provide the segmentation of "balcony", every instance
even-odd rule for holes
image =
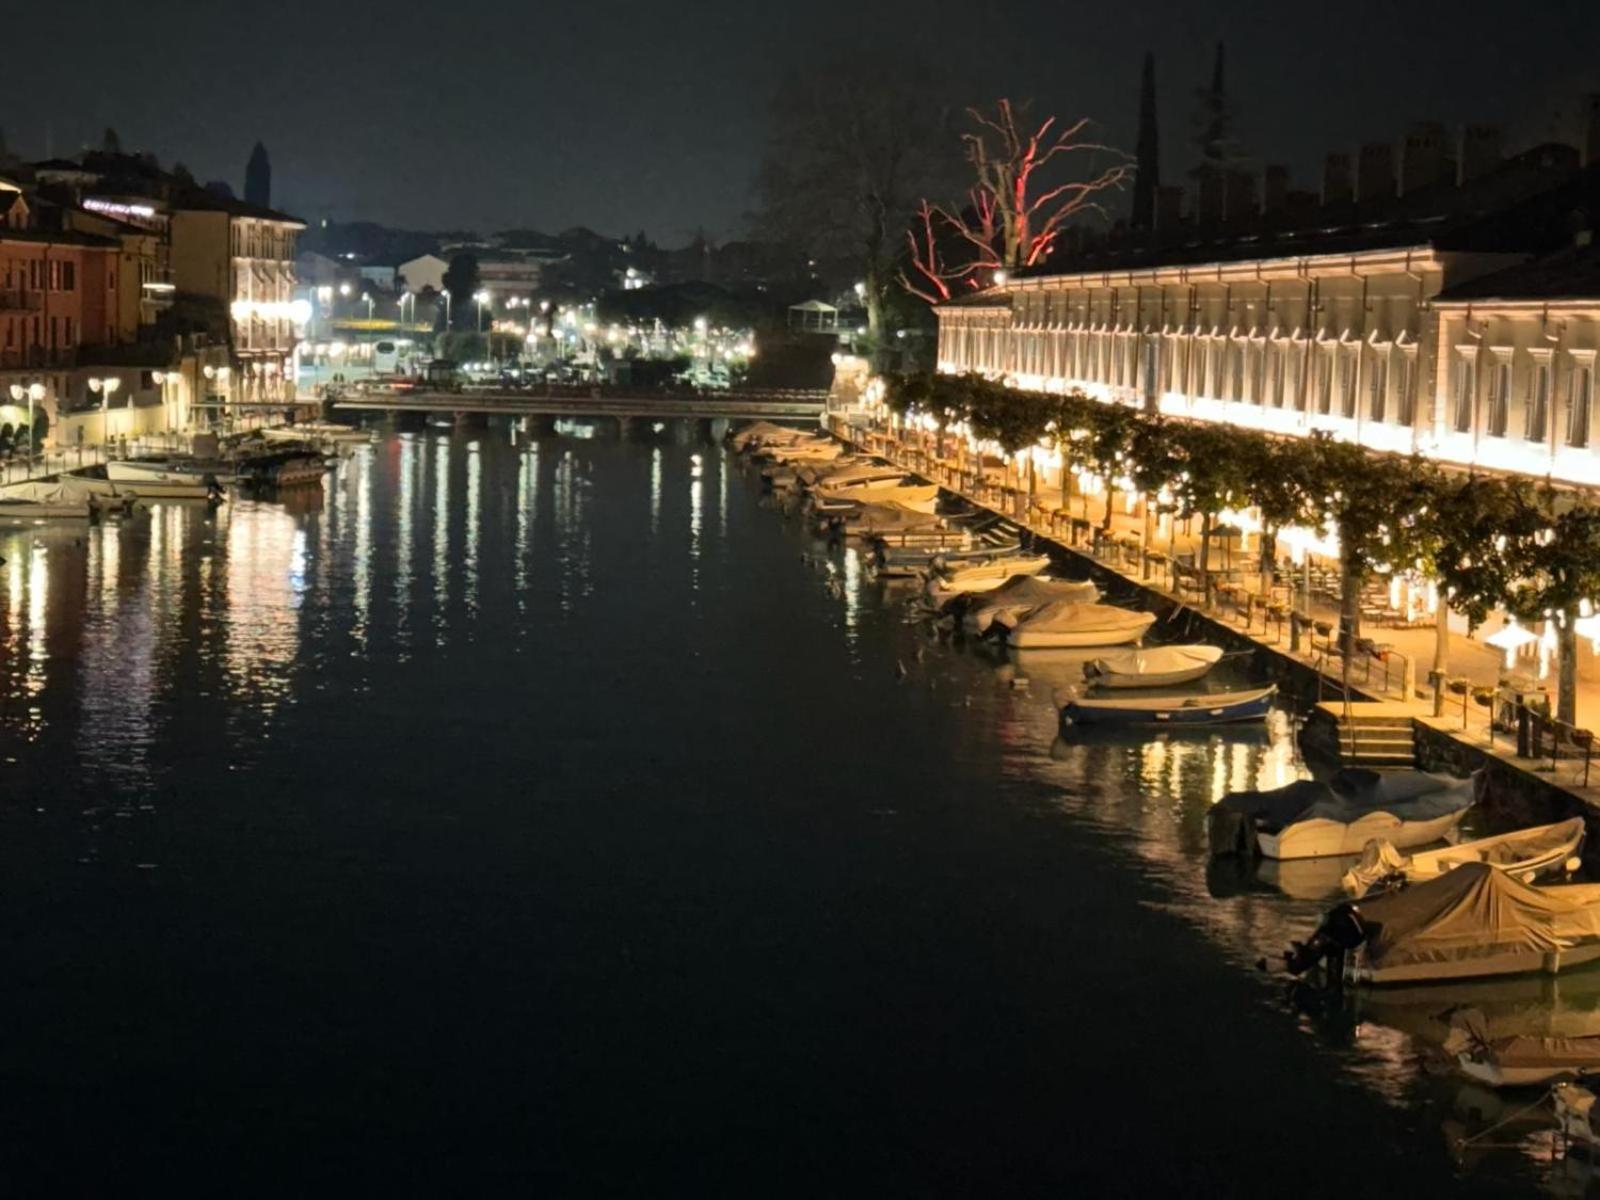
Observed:
[[[22,288],[0,288],[0,311],[11,311],[36,312],[41,310],[43,295],[42,290]]]

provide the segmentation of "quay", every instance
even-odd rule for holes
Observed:
[[[1348,692],[1338,644],[1339,600],[1335,588],[1313,592],[1309,612],[1251,586],[1260,570],[1231,565],[1224,554],[1210,590],[1201,587],[1191,566],[1199,537],[1176,522],[1158,550],[1151,542],[1143,513],[1114,512],[1110,531],[1103,529],[1104,495],[1058,494],[1054,503],[999,461],[976,462],[942,456],[925,433],[904,438],[860,411],[834,409],[823,419],[829,433],[859,452],[878,456],[966,502],[1013,522],[1033,540],[1119,581],[1148,607],[1170,618],[1186,612],[1209,626],[1213,634],[1266,655],[1273,675],[1306,684],[1322,724],[1334,731],[1329,749],[1351,762],[1468,771],[1487,767],[1490,790],[1499,797],[1537,796],[1600,821],[1600,762],[1589,762],[1595,739],[1586,729],[1571,730],[1558,751],[1519,742],[1518,734],[1496,726],[1504,720],[1503,652],[1453,631],[1448,634],[1449,673],[1442,681],[1428,679],[1438,631],[1432,626],[1364,628],[1350,665]],[[1579,714],[1600,714],[1600,684],[1580,679]]]
[[[825,389],[752,389],[674,394],[612,387],[517,389],[490,389],[466,387],[458,391],[427,390],[407,391],[374,391],[343,396],[332,401],[334,409],[349,412],[492,415],[547,417],[643,419],[820,420],[825,411],[828,394]]]

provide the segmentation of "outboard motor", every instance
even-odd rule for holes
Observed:
[[[1291,974],[1302,975],[1326,960],[1328,982],[1336,984],[1342,981],[1345,956],[1367,941],[1370,931],[1363,921],[1356,903],[1346,902],[1331,909],[1307,943],[1292,942],[1290,949],[1284,952],[1285,967]]]

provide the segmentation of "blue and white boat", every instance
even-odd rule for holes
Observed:
[[[1062,705],[1061,716],[1063,721],[1081,725],[1100,724],[1170,726],[1201,726],[1264,720],[1270,711],[1277,692],[1276,685],[1246,691],[1190,695],[1104,699],[1074,698]]]

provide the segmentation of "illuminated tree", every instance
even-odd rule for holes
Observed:
[[[903,287],[932,304],[948,300],[959,286],[981,286],[992,272],[1036,266],[1048,258],[1066,224],[1081,213],[1098,212],[1101,193],[1121,188],[1132,175],[1133,163],[1123,152],[1087,139],[1088,117],[1062,124],[1053,116],[1032,127],[1023,123],[1026,107],[1002,97],[990,112],[975,108],[966,110],[970,128],[962,134],[965,160],[975,177],[962,206],[954,209],[924,199],[907,234],[910,266],[900,274]],[[1061,171],[1078,162],[1085,165],[1073,178],[1060,178]]]

